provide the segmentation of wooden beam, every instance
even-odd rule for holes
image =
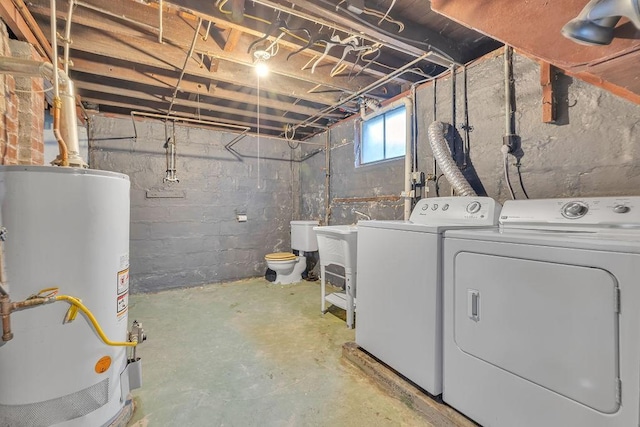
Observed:
[[[12,2],[8,1],[0,1],[0,17],[9,27],[14,34],[23,40],[33,45],[41,57],[52,60],[51,47],[47,39],[22,0],[13,0]]]
[[[229,34],[228,36],[223,50],[226,52],[234,52],[242,35],[242,32],[237,29],[233,28],[229,30]]]
[[[304,85],[322,85],[334,90],[351,93],[374,82],[375,78],[365,74],[351,80],[348,75],[330,76],[329,71],[339,59],[335,58],[325,58],[322,66],[313,73],[302,69],[309,60],[298,56],[286,61],[284,53],[270,60],[271,74],[301,81],[288,83],[295,86]],[[136,28],[134,24],[119,22],[113,18],[88,9],[78,8],[73,15],[73,23],[112,35],[112,49],[119,49],[118,44],[135,44],[146,43],[145,52],[158,51],[156,36],[141,28]],[[223,49],[210,37],[205,40],[202,36],[197,41],[195,52],[207,55],[213,58],[242,65],[253,69],[253,57],[246,51],[254,38],[241,32],[234,52],[228,52]],[[194,23],[168,14],[164,20],[165,42],[161,53],[170,48],[186,51],[193,36]],[[48,16],[49,11],[44,0],[34,0],[34,4],[31,8],[34,14],[44,17]],[[127,15],[138,16],[149,9],[132,1],[127,9]],[[388,92],[400,93],[399,85],[391,83],[386,86]],[[76,31],[75,24],[71,32],[74,43],[72,47],[78,49]],[[58,15],[61,23],[66,17],[66,12],[59,10]],[[39,23],[43,28],[48,27],[46,20],[40,19]]]
[[[163,114],[166,111],[160,106],[154,106],[148,103],[141,105],[132,104],[123,100],[95,98],[91,95],[87,95],[83,100],[100,105],[113,107],[128,111],[137,111]],[[178,108],[173,111],[182,117],[196,118],[206,120],[223,121],[224,123],[233,124],[240,126],[252,127],[252,125],[242,121],[223,119],[219,116],[208,114],[207,112],[203,112],[200,114],[196,114],[191,111],[183,111]],[[281,133],[283,129],[280,127],[261,123],[260,127],[262,131],[271,131],[270,135],[277,135]]]
[[[170,94],[153,94],[148,92],[126,89],[121,87],[116,90],[112,87],[99,84],[80,81],[76,81],[76,86],[80,94],[85,98],[85,91],[93,93],[92,99],[97,99],[96,93],[104,94],[104,98],[108,99],[113,96],[124,97],[131,99],[133,108],[141,103],[139,101],[166,104],[171,98]],[[196,112],[208,111],[216,114],[243,117],[253,121],[257,119],[256,109],[245,109],[229,107],[218,104],[207,104],[186,99],[176,98],[174,104],[187,108]],[[261,111],[260,116],[261,121],[268,121],[282,124],[277,128],[280,130],[284,129],[284,126],[291,123],[291,119],[279,115],[275,115]]]
[[[331,9],[319,6],[317,2],[310,0],[287,0],[292,5],[291,9],[299,10],[301,9],[328,22],[332,22],[347,29],[351,29],[353,33],[359,34],[373,42],[380,42],[396,50],[414,55],[419,56],[429,51],[426,46],[422,48],[403,41],[387,33],[377,30],[374,24],[370,26],[351,19],[341,6]],[[430,44],[450,56],[457,62],[461,63],[464,59],[459,49],[453,41],[436,32],[424,28],[414,27],[405,29],[402,34],[403,38],[415,40],[428,40]],[[218,15],[218,11],[207,2],[203,2],[191,0],[171,0],[169,3],[191,10],[202,15]],[[266,6],[281,9],[287,9],[281,4],[271,0],[261,0],[260,3]]]
[[[88,81],[85,74],[114,79],[130,83],[135,83],[172,91],[175,84],[175,77],[169,77],[158,72],[164,70],[154,70],[148,67],[143,67],[132,64],[128,67],[106,64],[97,57],[93,60],[75,58],[73,69],[71,73],[73,79],[79,81]],[[219,100],[250,104],[255,103],[255,95],[234,90],[216,87],[214,91],[208,91],[206,80],[194,81],[183,79],[180,86],[181,92],[201,95],[208,98],[213,98],[213,103]],[[292,103],[264,97],[260,102],[263,107],[281,111],[283,115],[292,109]],[[319,109],[300,105],[296,105],[293,112],[303,115],[314,115]],[[333,114],[328,117],[341,118],[341,114]]]
[[[554,94],[554,83],[556,70],[552,65],[547,62],[542,62],[540,65],[540,83],[542,87],[542,121],[545,123],[554,123],[556,120],[556,102]]]
[[[607,81],[596,75],[585,72],[581,72],[575,73],[569,70],[563,70],[566,75],[579,78],[579,79],[608,91],[618,96],[640,105],[640,93]]]
[[[180,69],[175,65],[184,63],[185,50],[166,43],[159,50],[159,45],[153,41],[149,41],[115,35],[82,26],[76,25],[73,31],[72,53],[81,52],[103,56],[108,63],[110,58],[162,69],[179,73]],[[308,93],[315,85],[291,78],[270,76],[268,90],[274,94],[303,100],[323,105],[331,105],[337,101],[341,92]],[[257,89],[257,80],[252,68],[239,64],[226,62],[213,76],[206,68],[202,68],[194,61],[190,61],[185,69],[186,75],[206,78],[233,84],[240,84]],[[41,26],[48,29],[49,25],[46,21],[40,21]]]

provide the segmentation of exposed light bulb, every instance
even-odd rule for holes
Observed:
[[[255,68],[256,72],[259,77],[264,77],[268,75],[269,71],[268,65],[263,61],[260,61],[255,64]]]

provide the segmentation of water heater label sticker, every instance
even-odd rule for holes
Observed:
[[[119,295],[123,294],[127,292],[129,288],[129,270],[128,268],[118,272],[117,293]]]
[[[129,275],[128,264],[126,268],[118,272],[117,279],[117,315],[119,319],[126,313],[128,306]]]
[[[117,297],[117,315],[119,318],[125,314],[127,310],[128,304],[128,293],[126,293]]]
[[[127,253],[120,256],[120,270],[123,270],[129,268],[129,254]]]

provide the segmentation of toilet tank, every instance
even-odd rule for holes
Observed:
[[[290,221],[291,229],[291,248],[295,250],[307,252],[318,251],[317,239],[313,227],[319,225],[319,221]]]

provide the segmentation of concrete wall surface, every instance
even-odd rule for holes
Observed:
[[[135,132],[131,119],[96,115],[90,126],[90,162],[94,168],[128,173],[132,183],[131,242],[131,275],[133,292],[145,292],[263,275],[266,268],[263,258],[266,253],[290,249],[290,219],[317,219],[323,221],[329,207],[331,225],[354,223],[361,219],[356,210],[377,219],[399,219],[403,218],[404,158],[355,167],[359,117],[344,121],[292,150],[285,142],[262,137],[259,162],[257,137],[246,137],[234,146],[235,154],[223,148],[235,135],[223,132],[183,126],[175,127],[178,183],[163,183],[166,167],[165,139],[174,132],[159,121],[137,121]],[[509,171],[517,199],[525,196],[515,167],[519,158],[523,186],[531,198],[625,195],[640,195],[640,107],[596,87],[560,74],[554,83],[558,109],[556,124],[543,123],[538,63],[516,54],[514,58],[515,130],[522,142],[517,157],[509,156]],[[418,170],[436,177],[441,175],[440,167],[434,170],[432,154],[427,137],[427,128],[435,117],[451,125],[446,137],[456,152],[456,160],[476,191],[502,202],[510,198],[505,181],[501,149],[505,126],[503,56],[497,53],[467,67],[466,73],[457,72],[454,87],[449,76],[416,88],[417,150]],[[452,194],[446,179],[440,177],[437,192],[434,181],[428,181],[428,197]],[[327,170],[323,146],[330,138],[330,164]],[[330,178],[329,199],[325,194],[325,179],[328,170]],[[237,213],[247,213],[248,222],[237,222]]]
[[[177,154],[177,183],[162,183],[167,168],[165,144],[167,136],[164,124],[154,120],[136,122],[137,140],[132,119],[97,116],[91,118],[90,135],[90,160],[92,168],[126,173],[131,178],[131,242],[130,249],[132,292],[146,292],[265,275],[264,255],[271,252],[290,250],[290,220],[294,219],[293,207],[297,203],[292,192],[299,178],[296,163],[289,161],[293,152],[285,142],[261,137],[258,162],[258,140],[254,137],[246,137],[234,145],[236,156],[223,147],[236,136],[229,133],[182,126],[175,126],[175,138]],[[246,213],[248,221],[237,222],[236,213]],[[168,136],[173,135],[174,129],[169,125]]]
[[[515,132],[521,137],[520,166],[524,187],[530,198],[629,195],[640,195],[640,106],[579,80],[559,74],[554,83],[559,115],[555,124],[542,123],[542,92],[539,76],[539,64],[528,58],[514,54],[515,104]],[[478,194],[491,196],[501,202],[510,198],[504,175],[501,149],[505,126],[503,54],[495,54],[467,67],[466,80],[463,72],[456,73],[454,89],[450,76],[418,87],[416,91],[417,115],[417,147],[418,170],[434,175],[433,158],[427,137],[427,129],[434,119],[434,92],[436,119],[452,124],[455,117],[455,140],[452,126],[446,135],[451,147],[455,143],[456,158],[461,167],[464,162],[462,147],[466,138],[469,148],[464,173]],[[397,219],[402,217],[402,209],[386,200],[363,203],[334,203],[335,198],[374,198],[384,194],[400,195],[404,185],[404,160],[393,160],[375,165],[355,167],[354,146],[358,131],[358,118],[335,125],[331,130],[331,224],[352,223],[359,219],[351,210],[363,208],[376,219]],[[301,164],[301,212],[306,215],[324,215],[324,156],[316,156]],[[509,156],[509,171],[516,198],[525,198],[517,174],[517,157]],[[439,181],[439,195],[451,195],[451,189],[443,176]],[[434,182],[430,180],[428,197],[437,196]],[[464,89],[467,93],[467,111],[465,115]],[[467,114],[469,134],[465,136]],[[455,90],[455,109],[451,101]],[[321,142],[325,136],[317,136]],[[438,167],[435,177],[441,173]]]

